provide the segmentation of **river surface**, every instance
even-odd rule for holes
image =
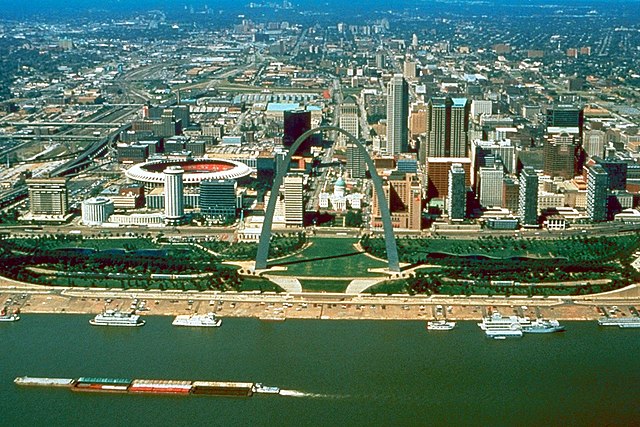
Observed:
[[[291,320],[281,323],[268,323],[253,319],[224,319],[221,329],[193,329],[172,327],[170,317],[149,317],[143,328],[102,328],[89,326],[90,315],[26,315],[18,322],[0,324],[0,419],[2,425],[49,426],[89,425],[106,426],[144,425],[165,426],[196,425],[246,426],[378,426],[473,425],[637,425],[640,415],[640,331],[598,327],[596,322],[567,322],[567,332],[499,341],[486,339],[474,322],[462,322],[454,331],[426,333],[423,321],[343,321]],[[74,393],[69,390],[14,386],[13,379],[21,375],[72,378],[86,376],[256,382],[281,387],[287,395],[258,395],[248,398],[205,396],[163,396],[87,393]]]

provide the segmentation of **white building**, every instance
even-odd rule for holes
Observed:
[[[503,197],[503,185],[504,173],[500,164],[499,167],[481,167],[479,171],[480,187],[479,203],[484,207],[488,207],[501,206]]]
[[[470,115],[471,113],[472,118],[476,119],[479,115],[484,114],[488,116],[492,115],[493,112],[492,107],[492,101],[488,100],[473,100],[471,104],[471,110]]]
[[[109,198],[103,197],[97,197],[88,199],[82,202],[82,224],[89,226],[93,226],[100,225],[108,221],[110,215],[113,213],[114,209],[113,203]]]
[[[172,223],[180,222],[180,221],[184,216],[184,200],[183,177],[184,170],[182,168],[172,166],[164,169],[165,181],[165,215],[167,222]]]
[[[302,226],[304,222],[303,176],[298,174],[289,174],[284,178],[285,216],[285,224],[288,226]]]

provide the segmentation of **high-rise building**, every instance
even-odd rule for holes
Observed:
[[[421,230],[422,197],[422,192],[418,176],[412,173],[404,173],[395,171],[390,174],[383,184],[384,194],[389,206],[393,227],[399,229]],[[372,209],[371,226],[375,228],[382,227],[382,219],[377,194],[374,189],[372,200]]]
[[[609,190],[618,190],[622,191],[626,190],[628,170],[628,164],[624,161],[609,157],[602,159],[598,157],[594,157],[593,160],[605,170],[608,175],[608,186]]]
[[[234,180],[223,180],[205,180],[200,183],[200,210],[202,215],[207,218],[215,218],[222,219],[235,218],[237,205],[237,182]]]
[[[558,105],[551,108],[548,108],[546,112],[546,123],[547,127],[574,128],[578,127],[580,135],[582,137],[582,130],[584,122],[584,109],[571,105]]]
[[[454,163],[459,163],[465,171],[465,183],[466,187],[470,187],[471,163],[470,158],[463,158],[429,157],[426,162],[427,178],[427,194],[429,199],[446,197],[448,193],[449,183],[449,170]]]
[[[584,133],[584,148],[589,157],[602,157],[604,154],[606,143],[606,132],[599,130],[590,130]]]
[[[492,167],[498,159],[501,161],[506,171],[511,174],[515,174],[517,163],[515,146],[510,139],[502,141],[492,141],[474,140],[471,144],[471,150],[470,150],[473,174],[471,180],[474,191],[479,191],[478,184],[478,175],[480,167]]]
[[[502,206],[503,196],[503,184],[504,174],[502,165],[499,163],[493,167],[481,167],[479,171],[480,188],[479,195],[479,201],[481,206],[486,207],[495,207]]]
[[[513,213],[515,213],[518,211],[519,203],[519,187],[518,182],[506,176],[503,181],[503,200],[501,206],[507,209]]]
[[[609,177],[605,169],[601,166],[596,164],[589,168],[587,178],[587,214],[592,222],[601,222],[607,220],[607,209],[608,195]]]
[[[408,85],[402,74],[395,74],[392,78],[387,87],[387,149],[385,154],[395,154],[408,152],[408,127],[409,105],[409,96]]]
[[[565,132],[570,134],[574,134],[577,136],[576,145],[582,147],[583,143],[584,109],[571,105],[558,105],[546,110],[546,117],[547,133],[558,133]],[[579,167],[583,167],[581,163]]]
[[[183,178],[184,170],[178,166],[171,166],[164,169],[165,185],[165,189],[164,193],[165,201],[165,221],[170,224],[178,223],[184,218],[184,195]]]
[[[452,221],[460,221],[464,220],[466,212],[466,198],[465,171],[461,163],[453,163],[448,173],[449,177],[448,181],[448,193],[446,206],[449,217]]]
[[[409,59],[405,59],[403,66],[403,73],[404,77],[408,80],[411,80],[416,78],[417,65],[416,61]]]
[[[366,165],[364,155],[356,145],[351,143],[352,144],[347,143],[346,152],[347,161],[346,168],[351,178],[364,178],[366,175]]]
[[[492,101],[488,100],[473,100],[471,103],[470,114],[475,120],[479,115],[484,114],[488,116],[493,115],[493,105]]]
[[[520,176],[518,215],[523,226],[538,226],[538,191],[539,181],[538,176],[534,169],[530,167],[526,167],[521,171]]]
[[[466,98],[455,98],[448,97],[444,98],[431,98],[428,104],[427,135],[426,149],[425,157],[467,157],[469,154],[469,144],[468,137],[469,125],[470,103]]]
[[[32,179],[27,179],[26,182],[28,189],[31,214],[35,216],[40,215],[63,216],[67,215],[68,211],[68,199],[67,178],[34,178]]]
[[[419,103],[417,104],[413,104],[411,110],[409,122],[409,126],[410,136],[413,138],[426,133],[427,129],[427,109],[425,103]]]
[[[299,174],[289,174],[285,176],[284,183],[285,222],[286,226],[302,226],[304,222],[303,180],[303,176]]]
[[[348,96],[340,107],[339,127],[353,135],[356,139],[360,139],[359,126],[359,107],[356,101],[352,96]],[[348,138],[344,134],[339,134],[338,141],[343,147]]]
[[[553,177],[559,176],[569,180],[575,176],[576,162],[576,155],[577,145],[574,136],[564,132],[547,139],[544,144],[544,173]]]
[[[294,110],[292,111],[284,111],[284,127],[283,144],[285,148],[290,148],[301,135],[311,129],[311,111]],[[308,137],[296,151],[295,155],[302,155],[309,154],[312,141],[312,137]]]

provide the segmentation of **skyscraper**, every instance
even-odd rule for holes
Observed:
[[[427,123],[427,128],[426,157],[467,157],[469,154],[469,143],[468,139],[470,104],[466,98],[455,98],[447,97],[445,98],[431,98],[428,103],[427,112],[428,116]]]
[[[290,148],[302,134],[311,129],[311,112],[299,110],[292,111],[284,111],[284,127],[283,144],[285,148]],[[296,151],[295,155],[302,155],[309,154],[312,140],[309,136]]]
[[[577,147],[574,136],[564,132],[546,140],[544,146],[544,173],[553,177],[559,176],[565,179],[572,179],[575,175],[576,151]]]
[[[303,182],[303,176],[299,174],[287,174],[284,179],[284,192],[285,214],[285,224],[288,226],[302,226],[304,222]]]
[[[409,105],[409,97],[408,84],[401,74],[395,74],[392,78],[387,87],[387,154],[396,154],[408,151],[408,127]]]
[[[200,205],[201,213],[204,217],[225,219],[228,218],[234,218],[236,214],[236,194],[237,182],[234,180],[205,180],[200,183]]]
[[[493,167],[481,167],[479,171],[480,188],[479,201],[481,206],[486,207],[493,207],[502,206],[503,196],[503,184],[504,174],[502,165],[499,163]]]
[[[184,218],[184,197],[183,178],[184,170],[178,166],[171,166],[164,169],[165,185],[165,189],[164,193],[165,201],[165,221],[170,224],[178,223]]]
[[[346,168],[351,178],[364,178],[366,175],[366,165],[363,153],[360,150],[355,144],[351,144],[347,143],[346,152],[347,161]]]
[[[383,184],[385,197],[388,202],[394,228],[402,229],[421,230],[421,225],[422,197],[422,192],[419,180],[417,175],[412,173],[404,173],[395,171],[391,173]],[[372,209],[371,226],[377,228],[382,227],[382,220],[380,208],[377,195],[374,190],[372,201]]]
[[[593,157],[595,156],[602,157],[605,151],[606,132],[599,130],[591,130],[584,133],[584,146],[585,150],[589,157]]]
[[[558,105],[551,108],[548,108],[546,112],[546,122],[547,128],[553,127],[560,128],[577,128],[580,140],[582,140],[582,131],[584,123],[584,113],[583,109],[572,105]]]
[[[464,220],[466,212],[466,198],[465,171],[461,165],[463,164],[453,163],[449,171],[448,195],[446,205],[449,217],[453,221],[460,221]]]
[[[539,183],[538,176],[534,169],[530,167],[526,167],[520,172],[520,177],[518,215],[523,226],[538,226],[538,185]]]
[[[357,139],[360,137],[359,132],[359,107],[355,99],[351,96],[349,96],[344,99],[343,103],[340,107],[339,127],[348,132]],[[345,135],[339,133],[338,141],[343,147],[347,140]]]
[[[596,164],[589,168],[587,178],[587,214],[592,222],[601,222],[607,220],[607,210],[608,194],[609,178],[606,170],[601,166]]]

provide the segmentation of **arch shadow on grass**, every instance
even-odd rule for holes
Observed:
[[[307,263],[317,261],[342,258],[351,257],[367,253],[365,251],[361,251],[357,252],[348,253],[337,255],[327,256],[323,257],[307,258],[299,260],[275,263],[270,264],[273,266],[283,266],[299,264]]]

